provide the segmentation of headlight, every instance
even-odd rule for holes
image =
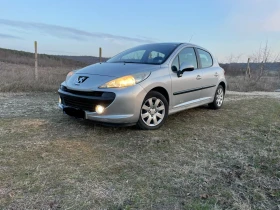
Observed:
[[[144,80],[149,77],[150,73],[151,72],[145,72],[143,73],[139,73],[118,78],[114,80],[112,80],[100,86],[99,88],[116,88],[127,87],[132,86],[143,81]]]
[[[66,82],[74,73],[74,71],[72,71],[68,73],[66,77]]]

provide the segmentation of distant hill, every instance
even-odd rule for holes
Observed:
[[[82,67],[99,62],[99,57],[91,56],[78,56],[58,55],[38,54],[38,65],[42,67]],[[34,66],[34,53],[27,52],[7,49],[0,48],[0,62],[4,62],[8,63],[19,64]],[[221,62],[220,66],[225,69],[225,71],[231,75],[239,75],[243,74],[245,69],[246,69],[247,65],[246,63],[228,63],[222,64]],[[280,71],[280,62],[276,63],[265,63],[265,70],[274,71]],[[259,69],[260,64],[254,63],[250,63],[251,70],[253,71]],[[101,62],[107,61],[108,58],[103,57]]]
[[[222,64],[221,62],[220,66],[225,69],[231,69],[229,68],[238,69],[246,69],[247,67],[247,63],[230,63]],[[274,71],[279,71],[280,69],[280,62],[276,62],[272,63],[265,63],[264,66],[265,70]],[[258,69],[258,68],[260,65],[260,63],[250,63],[250,68],[253,69]]]
[[[99,57],[91,56],[74,56],[60,55],[56,55],[59,57],[75,61],[83,63],[90,65],[91,64],[98,63],[99,61]],[[104,62],[108,60],[110,58],[104,58],[103,56],[102,61],[103,62]]]
[[[220,63],[219,65],[224,69],[227,75],[236,76],[240,75],[244,75],[247,68],[247,63],[228,63],[224,64]],[[264,70],[270,72],[270,74],[277,74],[277,71],[280,72],[280,62],[275,62],[273,63],[265,63],[263,67],[264,67]],[[250,66],[251,72],[258,71],[259,71],[262,65],[263,64],[257,63],[250,63]]]
[[[99,62],[99,58],[98,57],[88,56],[66,56],[42,54],[38,54],[38,66],[41,67],[83,67],[88,65],[91,64]],[[34,53],[33,53],[22,51],[8,49],[0,48],[0,62],[10,63],[15,64],[20,64],[34,66]],[[102,58],[102,61],[105,61],[109,58]]]

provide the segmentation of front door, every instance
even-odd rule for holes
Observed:
[[[171,71],[172,69],[176,69],[172,66],[175,66],[177,70],[178,69],[180,69],[180,65],[185,62],[192,63],[195,69],[192,71],[187,71],[183,73],[182,77],[178,77],[176,71],[172,71],[171,75],[172,83],[173,104],[172,104],[174,109],[175,108],[182,106],[188,106],[198,102],[200,98],[200,91],[202,85],[201,82],[201,70],[196,67],[198,67],[197,60],[194,48],[188,47],[180,51],[176,57],[174,59],[171,65],[171,67]]]

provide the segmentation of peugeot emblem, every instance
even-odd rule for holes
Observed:
[[[85,81],[85,80],[89,78],[85,76],[79,76],[76,81],[75,85],[79,85]]]

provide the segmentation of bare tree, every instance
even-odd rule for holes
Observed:
[[[230,89],[234,90],[243,91],[250,91],[257,90],[268,91],[272,91],[280,87],[280,63],[279,63],[280,54],[274,55],[268,45],[267,41],[264,46],[261,44],[258,50],[250,56],[247,61],[247,65],[243,64],[235,65],[239,60],[240,56],[234,57],[232,54],[229,58],[229,63],[226,67],[228,71],[228,81]],[[275,71],[276,65],[279,65],[277,73],[271,73],[271,67]],[[240,76],[245,75],[242,77]]]
[[[266,40],[266,43],[264,47],[263,48],[261,44],[259,50],[255,53],[253,54],[252,58],[254,63],[258,63],[258,69],[254,78],[254,82],[256,83],[270,70],[266,68],[266,64],[270,61],[272,56],[270,48],[268,47],[268,43]]]

